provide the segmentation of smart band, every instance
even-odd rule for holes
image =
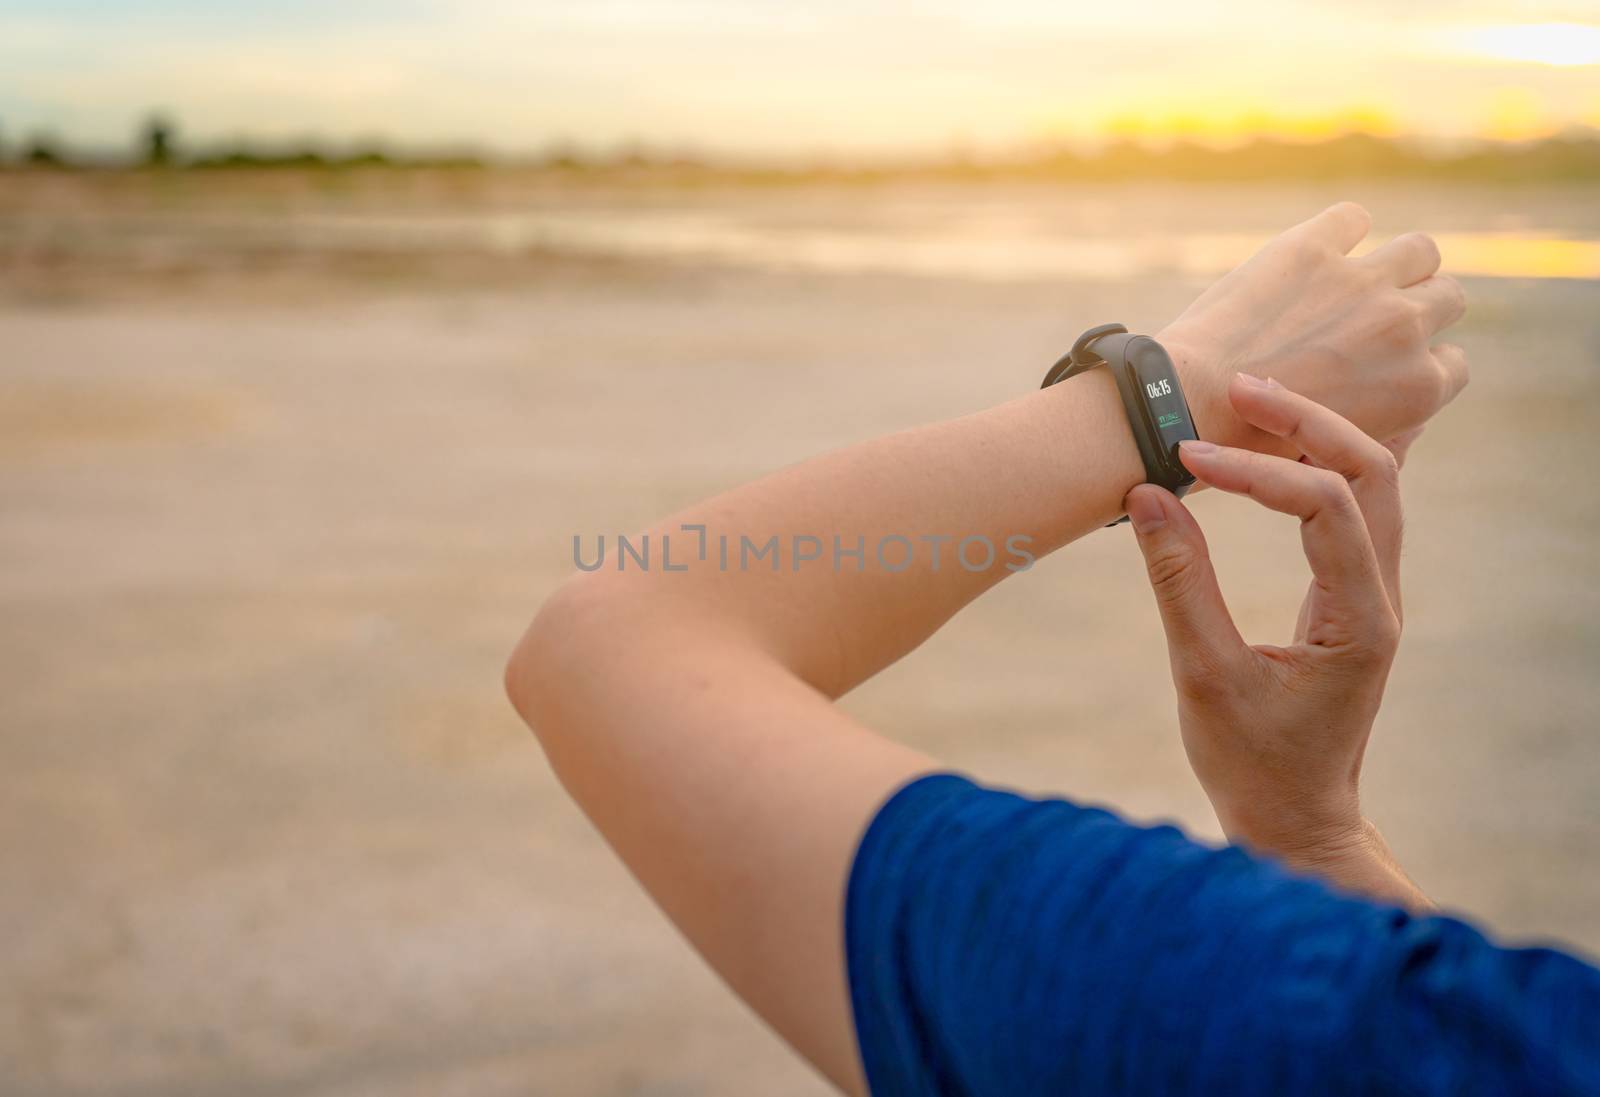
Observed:
[[[1113,376],[1146,472],[1146,480],[1182,496],[1196,480],[1179,459],[1178,443],[1199,438],[1173,362],[1162,345],[1148,336],[1130,334],[1122,324],[1106,324],[1086,330],[1074,343],[1071,350],[1047,371],[1041,389],[1105,364]]]

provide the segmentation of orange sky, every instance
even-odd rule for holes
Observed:
[[[42,129],[83,142],[122,142],[147,108],[169,109],[191,138],[307,137],[474,143],[519,150],[554,140],[798,153],[1002,147],[1042,139],[1126,136],[1226,141],[1261,132],[1312,138],[1346,130],[1521,138],[1600,121],[1600,9],[1593,3],[1347,0],[1240,0],[1215,6],[1168,0],[1124,0],[1095,8],[1049,0],[923,0],[816,0],[800,5],[747,0],[585,0],[581,3],[516,0],[348,0],[339,4],[284,0],[270,7],[187,0],[3,0],[0,4],[0,136],[13,138]]]

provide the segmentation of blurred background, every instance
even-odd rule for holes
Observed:
[[[1373,210],[1376,240],[1413,228],[1433,232],[1468,291],[1473,386],[1439,418],[1408,464],[1408,634],[1368,760],[1367,807],[1426,890],[1506,938],[1600,952],[1600,491],[1600,14],[1591,3],[1122,2],[1103,9],[1030,1],[762,5],[724,0],[337,4],[0,0],[0,1023],[0,1090],[7,1094],[818,1094],[824,1088],[703,969],[565,798],[499,690],[502,660],[544,593],[570,568],[572,536],[624,533],[679,505],[821,450],[1026,393],[1079,329],[1111,319],[1152,331],[1273,233],[1344,197]],[[1169,684],[1147,672],[1160,630],[1126,530],[1103,530],[1004,586],[846,704],[879,727],[989,778],[1218,833],[1181,757]],[[1305,575],[1294,527],[1214,492],[1196,501],[1237,616],[1254,640],[1287,638]]]

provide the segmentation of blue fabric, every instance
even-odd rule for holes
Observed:
[[[1496,948],[1470,926],[1448,917],[1420,917],[1342,894],[1235,849],[1214,849],[1191,842],[1173,827],[1135,827],[1102,810],[986,789],[951,774],[911,782],[881,808],[859,846],[847,891],[846,934],[851,997],[863,1062],[874,1095],[1072,1095],[1419,1095],[1600,1094],[1600,971],[1554,950]]]

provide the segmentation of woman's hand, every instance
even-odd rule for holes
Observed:
[[[1182,459],[1200,481],[1298,517],[1313,578],[1292,646],[1249,645],[1240,637],[1223,600],[1200,527],[1180,501],[1162,488],[1141,484],[1126,499],[1167,634],[1183,739],[1189,759],[1229,838],[1356,888],[1415,905],[1425,902],[1394,864],[1373,827],[1361,815],[1358,786],[1363,757],[1401,632],[1399,565],[1401,526],[1397,454],[1327,408],[1276,383],[1241,373],[1227,389],[1231,406],[1242,421],[1305,456],[1303,461],[1200,442],[1182,444]]]
[[[1235,413],[1226,396],[1230,377],[1239,371],[1276,377],[1291,389],[1335,410],[1377,439],[1391,439],[1423,423],[1459,392],[1467,380],[1466,360],[1459,346],[1429,342],[1463,315],[1466,304],[1458,282],[1437,272],[1441,258],[1435,242],[1421,232],[1403,235],[1359,258],[1347,257],[1371,227],[1369,214],[1357,204],[1341,203],[1278,236],[1253,257],[1211,287],[1157,337],[1176,361],[1202,437],[1219,444],[1287,454],[1288,448]]]

